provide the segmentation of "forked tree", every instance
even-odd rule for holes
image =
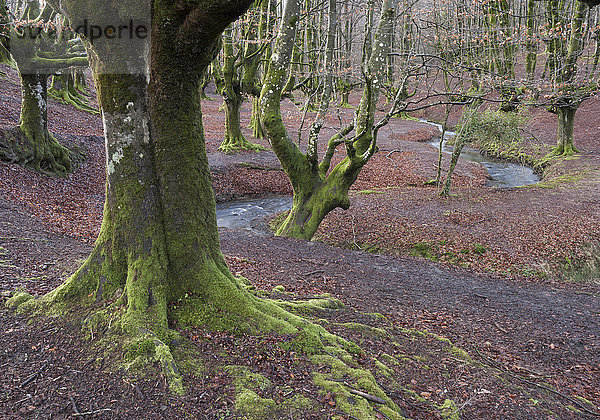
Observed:
[[[390,113],[381,121],[375,124],[375,106],[379,97],[380,87],[386,76],[387,60],[390,50],[389,40],[395,16],[396,0],[385,0],[382,6],[380,19],[365,69],[365,88],[353,123],[344,128],[329,140],[327,150],[320,163],[318,149],[319,135],[330,100],[332,86],[331,63],[335,33],[332,27],[337,17],[335,1],[329,1],[329,14],[330,18],[325,66],[327,75],[316,117],[310,131],[306,153],[291,138],[282,119],[280,107],[282,89],[287,82],[300,10],[299,0],[289,0],[284,10],[280,30],[268,68],[260,99],[261,120],[271,146],[288,176],[293,188],[293,202],[292,209],[277,230],[277,235],[311,239],[325,216],[336,207],[348,209],[350,205],[348,191],[357,178],[360,172],[376,151],[377,132],[389,119]],[[346,152],[345,158],[332,169],[331,162],[337,148],[343,145]]]
[[[263,146],[251,142],[244,136],[241,126],[240,113],[242,105],[247,96],[258,97],[260,93],[258,68],[268,44],[259,38],[264,34],[269,18],[269,2],[265,0],[258,0],[246,15],[244,20],[239,20],[226,29],[222,37],[222,54],[213,62],[212,71],[217,89],[223,98],[225,109],[225,138],[219,147],[222,152],[229,153],[242,150],[263,150]]]
[[[547,9],[549,39],[547,43],[548,57],[546,67],[552,90],[548,95],[550,103],[548,107],[549,111],[556,114],[558,119],[557,140],[557,146],[549,156],[568,156],[578,152],[573,142],[574,122],[575,115],[580,104],[598,91],[598,80],[597,69],[588,64],[582,66],[579,59],[584,53],[587,42],[589,46],[591,32],[586,28],[586,24],[589,8],[585,3],[575,0],[571,9],[563,8],[558,0],[548,0]],[[568,9],[570,15],[565,15]]]

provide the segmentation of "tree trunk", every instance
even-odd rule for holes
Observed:
[[[250,128],[252,128],[254,137],[260,139],[265,139],[265,134],[262,125],[260,121],[260,106],[258,97],[254,97],[252,100],[252,110]]]
[[[341,93],[341,100],[338,106],[342,108],[352,108],[352,107],[349,102],[349,100],[350,92],[347,90],[343,90]]]
[[[85,79],[80,75],[80,71],[73,72],[69,71],[66,71],[61,74],[52,75],[52,81],[50,85],[49,94],[55,99],[61,102],[72,106],[80,110],[94,114],[99,114],[99,110],[90,105],[79,89],[81,88],[81,80],[85,84]],[[82,90],[86,88],[84,84]]]
[[[21,74],[22,88],[22,103],[19,130],[26,146],[21,146],[19,152],[21,157],[18,161],[26,164],[41,172],[63,176],[67,174],[72,168],[71,160],[73,156],[69,150],[58,143],[48,130],[47,103],[47,83],[48,75],[42,74]]]
[[[576,111],[576,108],[572,107],[558,107],[557,110],[558,121],[557,140],[557,146],[552,153],[553,156],[568,156],[579,152],[575,147],[573,141],[573,137],[574,119]]]
[[[107,169],[106,199],[101,230],[91,254],[80,269],[64,283],[38,301],[31,298],[24,303],[23,295],[17,295],[9,305],[23,306],[22,310],[40,310],[60,313],[65,308],[93,307],[84,324],[91,329],[101,326],[110,333],[125,332],[129,340],[152,340],[156,347],[156,359],[161,362],[172,391],[183,393],[181,379],[167,344],[178,334],[170,326],[203,325],[213,330],[298,332],[301,328],[316,342],[331,335],[316,325],[308,332],[308,324],[271,302],[255,297],[229,271],[220,250],[215,205],[202,125],[200,90],[200,76],[214,57],[215,40],[228,23],[242,12],[247,4],[241,2],[226,13],[222,13],[222,6],[203,7],[200,13],[181,14],[176,3],[155,4],[150,62],[151,77],[144,73],[149,63],[128,62],[140,73],[112,75],[102,74],[98,70],[106,65],[97,61],[94,71],[99,100],[105,125]],[[190,30],[185,42],[173,42],[182,28]],[[95,45],[99,59],[112,59],[113,55],[103,56],[102,46]],[[233,2],[223,2],[231,7]]]
[[[264,150],[263,146],[251,142],[247,140],[242,132],[240,120],[240,113],[243,100],[242,96],[237,94],[232,97],[225,97],[224,101],[226,118],[225,119],[225,138],[219,147],[220,150],[226,153],[230,153],[243,150]]]
[[[233,44],[234,32],[231,26],[224,32],[223,53],[222,67],[219,63],[214,63],[213,69],[214,69],[216,85],[222,96],[223,96],[226,115],[225,138],[219,147],[220,150],[226,153],[230,153],[242,150],[264,150],[262,146],[252,143],[246,139],[241,130],[240,117],[240,111],[244,98],[242,90],[243,81],[239,72]],[[254,84],[254,80],[247,80],[247,84]]]
[[[348,177],[341,168],[337,167],[326,178],[319,174],[307,175],[307,180],[292,180],[294,190],[293,205],[285,220],[276,230],[276,235],[298,238],[308,240],[312,239],[320,224],[328,213],[339,207],[346,210],[350,207],[350,201],[348,195],[348,191],[354,180]]]

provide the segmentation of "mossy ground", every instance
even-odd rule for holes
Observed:
[[[397,418],[438,418],[447,419],[472,418],[476,413],[489,412],[498,402],[498,395],[507,398],[501,412],[509,417],[519,418],[551,412],[560,415],[573,412],[555,395],[525,385],[479,356],[476,350],[459,348],[448,339],[424,330],[410,328],[379,313],[361,313],[325,295],[301,300],[281,287],[275,287],[271,293],[261,292],[278,305],[302,317],[307,323],[324,327],[323,334],[339,337],[341,341],[334,342],[308,333],[280,334],[276,332],[249,334],[224,326],[219,331],[201,326],[172,325],[171,340],[163,344],[176,361],[185,391],[180,397],[170,392],[180,415],[191,415],[194,402],[205,401],[212,405],[210,418],[311,418],[358,419]],[[101,322],[91,322],[89,316],[97,307],[73,309],[65,316],[50,319],[38,318],[28,328],[59,329],[67,323],[69,334],[85,348],[84,365],[120,378],[135,390],[136,384],[160,383],[164,393],[168,388],[167,372],[162,368],[161,352],[152,335],[131,338],[117,333]],[[14,295],[9,304],[22,306],[32,301],[27,294]]]

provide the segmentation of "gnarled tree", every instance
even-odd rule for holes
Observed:
[[[24,311],[42,310],[59,312],[65,308],[89,308],[86,320],[91,329],[98,322],[110,333],[118,333],[130,338],[129,344],[151,339],[173,391],[183,392],[181,380],[168,345],[177,334],[170,325],[204,325],[213,329],[245,331],[273,330],[282,333],[302,332],[315,345],[328,337],[336,343],[342,343],[322,329],[291,314],[272,302],[261,299],[250,293],[240,281],[231,274],[220,251],[214,197],[212,189],[201,116],[200,86],[202,75],[215,56],[220,33],[249,6],[250,0],[201,0],[182,3],[171,0],[155,0],[146,6],[152,8],[151,40],[144,40],[136,49],[113,44],[107,39],[96,39],[90,49],[94,76],[105,127],[107,162],[106,198],[101,231],[91,254],[80,269],[61,286],[39,299],[23,294],[16,295],[7,303]],[[72,23],[100,17],[116,25],[136,18],[142,7],[117,0],[94,4],[81,0],[62,0],[61,4]],[[110,70],[124,66],[130,73],[116,73]]]
[[[19,127],[2,133],[0,156],[2,160],[28,165],[39,171],[51,174],[64,175],[72,169],[73,153],[58,142],[48,130],[47,104],[48,100],[47,81],[52,74],[73,66],[88,67],[87,55],[76,49],[62,37],[61,33],[55,29],[56,13],[47,5],[40,11],[37,1],[29,1],[18,19],[12,23],[11,53],[21,77],[22,103]]]
[[[578,75],[578,60],[583,53],[589,31],[586,31],[585,22],[589,8],[585,3],[575,0],[568,29],[568,36],[563,38],[561,28],[567,26],[568,20],[563,16],[564,10],[560,8],[558,0],[550,0],[547,5],[549,25],[551,35],[548,44],[548,51],[547,68],[553,89],[549,111],[556,114],[558,118],[557,145],[549,156],[568,156],[578,152],[573,141],[573,130],[575,114],[580,104],[599,88],[597,84],[589,75]]]
[[[327,75],[318,112],[310,131],[306,153],[302,152],[297,144],[293,142],[284,125],[280,110],[281,91],[287,80],[287,74],[291,60],[300,6],[298,0],[290,0],[286,4],[278,37],[270,62],[260,99],[262,123],[273,150],[279,159],[291,182],[294,194],[292,208],[287,217],[277,231],[277,235],[311,239],[323,219],[329,212],[338,207],[346,209],[350,206],[348,192],[363,167],[375,153],[377,132],[387,121],[374,124],[375,105],[379,96],[380,84],[385,79],[387,58],[390,49],[389,36],[395,14],[396,0],[387,0],[383,3],[380,20],[365,71],[366,80],[364,92],[353,124],[346,127],[329,140],[327,151],[320,163],[318,157],[318,138],[330,100],[332,81],[331,75]],[[330,19],[325,67],[329,74],[335,33],[332,29],[336,19],[335,2],[329,1]],[[341,145],[345,145],[346,157],[330,171],[331,162],[336,150]],[[354,131],[352,138],[346,137]]]
[[[241,129],[240,114],[241,106],[247,95],[258,97],[260,91],[258,85],[258,69],[262,55],[266,48],[267,44],[259,45],[259,29],[264,27],[268,18],[267,0],[255,1],[255,6],[247,16],[248,21],[244,25],[240,22],[227,28],[222,37],[223,45],[221,57],[213,62],[213,73],[217,89],[223,97],[225,108],[225,139],[218,149],[227,153],[243,150],[261,150],[265,148],[246,139]]]

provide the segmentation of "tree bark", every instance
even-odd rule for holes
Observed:
[[[9,160],[15,163],[25,164],[40,172],[52,175],[65,176],[72,168],[72,160],[74,156],[72,152],[58,143],[48,130],[47,103],[47,84],[48,74],[21,74],[21,80],[22,102],[19,127],[10,136],[15,136],[7,142],[7,151],[0,154],[3,160]]]
[[[579,152],[574,145],[573,139],[574,119],[576,112],[576,108],[570,107],[559,107],[557,110],[558,123],[557,138],[557,146],[553,153],[554,155],[561,156],[569,156]]]

